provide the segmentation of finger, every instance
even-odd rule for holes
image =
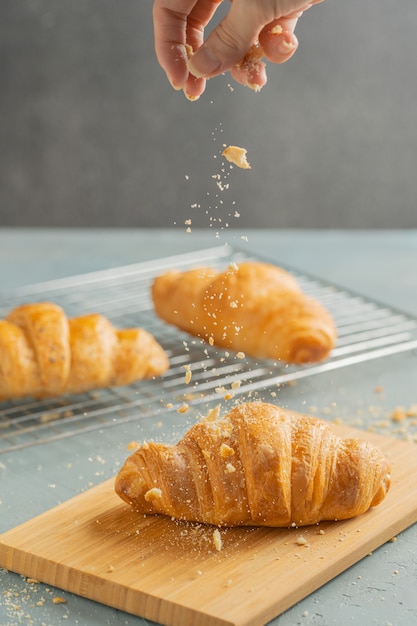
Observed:
[[[275,20],[266,26],[261,32],[259,36],[259,42],[263,49],[266,58],[273,63],[282,63],[288,61],[293,55],[297,49],[298,45],[298,41],[294,33],[298,18],[301,14],[296,17],[290,18],[283,18]]]
[[[256,43],[259,31],[266,23],[260,24],[256,4],[253,0],[235,1],[231,5],[228,13],[218,25],[210,34],[205,42],[198,50],[189,63],[189,69],[196,76],[209,78],[227,71],[241,61],[251,46]]]
[[[179,89],[183,88],[188,78],[189,71],[187,65],[188,57],[185,45],[187,42],[195,49],[200,46],[203,40],[204,29],[213,16],[221,0],[155,0],[153,7],[153,15],[155,50],[158,61],[174,88]]]
[[[198,50],[203,43],[204,39],[204,28],[209,23],[222,1],[223,0],[200,0],[194,7],[188,18],[187,25],[187,43],[188,61],[193,55],[195,50]],[[183,88],[184,93],[188,99],[193,101],[199,98],[205,89],[207,79],[193,76],[188,67],[189,74]]]
[[[262,48],[258,45],[254,45],[249,50],[242,61],[230,69],[230,72],[232,76],[237,82],[254,90],[259,91],[267,83],[266,66],[262,59],[264,53]]]

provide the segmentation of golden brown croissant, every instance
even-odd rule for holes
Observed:
[[[270,404],[256,402],[238,405],[222,419],[201,421],[190,428],[181,441],[173,446],[155,443],[146,443],[127,459],[116,479],[115,488],[118,495],[141,513],[163,514],[184,520],[227,526],[247,525],[281,527],[315,524],[322,520],[347,519],[363,513],[383,500],[390,486],[390,469],[381,452],[370,443],[356,439],[342,439],[335,435],[326,422],[303,415],[296,415]]]
[[[333,347],[336,339],[336,328],[330,313],[314,299],[304,294],[293,276],[284,270],[269,264],[254,262],[246,262],[239,265],[231,265],[226,271],[218,273],[210,268],[199,268],[184,272],[170,271],[156,278],[151,289],[155,310],[162,319],[217,346],[243,352],[249,356],[282,360],[289,363],[303,363],[319,361],[325,358]]]
[[[98,314],[94,314],[68,319],[60,307],[51,302],[23,304],[11,311],[5,320],[0,320],[0,399],[9,399],[27,396],[39,397],[81,392],[104,387],[130,384],[134,381],[162,374],[168,367],[168,360],[164,351],[148,332],[139,328],[117,330],[108,319]]]

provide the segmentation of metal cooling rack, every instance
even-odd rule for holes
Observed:
[[[10,309],[24,302],[50,300],[60,304],[69,317],[99,311],[119,327],[144,327],[153,334],[166,351],[170,360],[170,370],[158,380],[140,381],[127,387],[104,389],[81,395],[71,395],[37,401],[28,399],[0,404],[0,454],[6,452],[74,435],[80,432],[106,428],[114,425],[181,409],[186,403],[192,406],[217,400],[229,392],[236,396],[370,360],[417,349],[417,319],[348,291],[288,268],[297,279],[304,291],[324,304],[333,315],[338,328],[338,341],[328,360],[320,364],[293,366],[238,358],[236,354],[214,348],[162,322],[154,314],[150,294],[150,285],[155,276],[173,267],[183,269],[206,264],[216,268],[251,258],[246,252],[223,246],[200,251],[32,285],[0,296],[0,318],[4,317]],[[185,364],[192,369],[192,383],[185,385]]]

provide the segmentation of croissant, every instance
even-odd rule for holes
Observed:
[[[68,319],[62,309],[54,303],[44,302],[21,305],[10,312],[6,319],[0,321],[0,400],[10,399],[28,396],[39,397],[81,392],[104,387],[130,384],[135,380],[160,375],[168,368],[168,359],[162,348],[148,332],[138,328],[117,330],[108,319],[96,313]]]
[[[274,359],[297,364],[320,361],[327,357],[336,340],[336,328],[332,316],[319,302],[303,293],[296,279],[287,271],[269,264],[248,261],[238,265],[232,264],[226,271],[218,272],[206,267],[189,270],[184,272],[170,271],[156,278],[152,286],[152,295],[156,313],[165,321],[212,344],[258,358]]]
[[[390,486],[390,468],[382,453],[370,443],[356,439],[340,439],[325,422],[305,415],[293,414],[274,405],[260,402],[239,404],[223,418],[212,421],[207,419],[194,424],[177,445],[171,446],[158,443],[146,443],[127,459],[116,477],[115,488],[117,494],[139,512],[147,514],[164,514],[178,519],[224,526],[240,526],[244,525],[281,527],[309,525],[324,520],[338,520],[350,518],[363,513],[383,500]]]

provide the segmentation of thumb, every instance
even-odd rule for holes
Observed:
[[[224,18],[210,34],[207,39],[189,60],[188,65],[190,73],[197,77],[209,78],[225,72],[241,61],[249,49],[257,40],[258,35],[263,25],[259,20],[259,15],[256,14],[256,3],[252,1],[247,2],[239,0],[234,0],[231,4],[230,10]]]

